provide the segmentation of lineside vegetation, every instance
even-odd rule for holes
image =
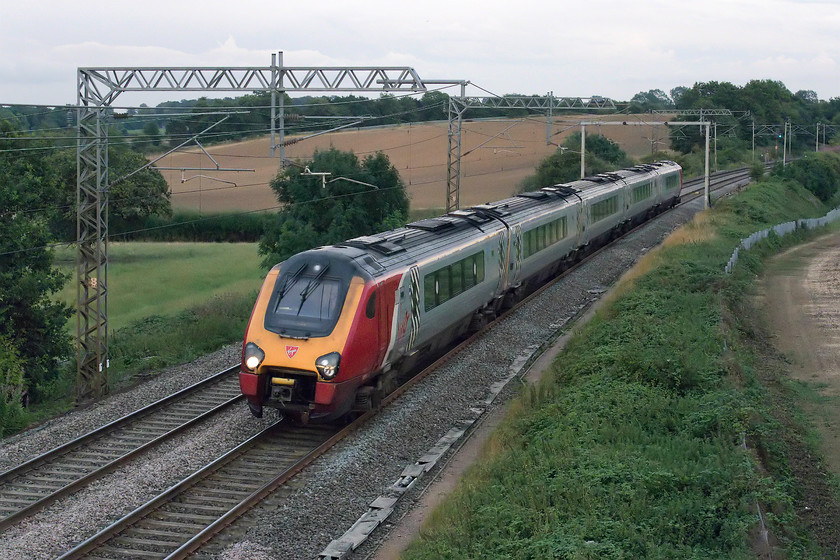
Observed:
[[[821,216],[839,202],[840,175],[831,171],[839,160],[825,154],[809,162],[800,178],[795,170],[781,170],[698,216],[649,257],[615,295],[572,339],[540,383],[524,392],[455,492],[437,509],[403,557],[410,560],[450,558],[542,558],[603,559],[752,558],[767,552],[792,558],[817,557],[831,549],[830,536],[808,529],[802,519],[805,482],[786,467],[788,457],[809,455],[806,439],[788,436],[796,415],[778,408],[777,385],[762,375],[752,348],[758,335],[744,312],[745,299],[764,258],[786,245],[800,242],[813,233],[801,231],[783,239],[774,236],[744,255],[730,277],[722,271],[739,239],[757,230],[796,218]],[[814,174],[833,177],[833,192],[825,204],[803,185],[814,186]],[[771,533],[770,545],[750,536],[758,534],[757,504]],[[837,503],[837,490],[822,482],[829,502]]]

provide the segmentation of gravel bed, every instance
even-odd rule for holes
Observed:
[[[110,396],[88,406],[60,415],[41,424],[34,428],[0,441],[0,472],[5,471],[50,450],[165,397],[179,390],[239,363],[241,356],[241,344],[232,344],[220,350],[189,363],[167,369],[151,379],[132,388]]]
[[[199,556],[235,559],[315,558],[333,539],[339,538],[400,475],[405,466],[414,463],[453,426],[470,417],[469,407],[485,397],[490,384],[507,376],[511,363],[530,346],[551,340],[563,326],[601,296],[641,255],[696,213],[703,204],[699,199],[657,219],[595,257],[515,313],[429,377],[424,379],[369,423],[318,460],[287,488],[274,494],[209,545]],[[260,420],[253,418],[244,406],[230,410],[214,421],[197,426],[78,492],[0,534],[0,558],[54,558],[268,425],[275,415]],[[0,469],[11,467],[238,362],[241,346],[233,345],[199,360],[170,370],[141,385],[81,410],[73,411],[29,431],[0,442]],[[364,558],[380,540],[387,538],[387,522],[352,557]],[[414,488],[401,499],[393,516],[396,520],[412,505],[422,489]],[[517,393],[517,383],[510,383],[492,406],[501,406]],[[420,481],[433,479],[434,470]]]
[[[67,498],[58,501],[32,516],[0,533],[0,559],[29,559],[54,558],[157,495],[268,425],[270,420],[256,420],[243,404],[226,411],[216,418],[192,427],[173,439],[160,445]],[[44,423],[36,428],[4,440],[0,446],[3,468],[12,467],[181,389],[238,363],[242,345],[235,344],[188,364],[169,369],[147,382],[84,409],[73,411]]]
[[[316,558],[333,539],[338,539],[399,476],[406,466],[415,462],[453,426],[470,417],[469,408],[484,398],[490,385],[508,375],[510,365],[527,347],[551,341],[567,322],[585,310],[650,248],[660,243],[668,234],[691,218],[703,205],[699,199],[660,217],[603,252],[520,309],[430,376],[419,383],[359,431],[346,439],[297,478],[295,488],[270,497],[207,547],[197,556],[242,560],[278,558]],[[392,516],[396,520],[412,507],[421,494],[423,480],[431,480],[435,473],[433,469],[418,485],[403,496]],[[389,525],[386,521],[350,558],[365,558],[380,541],[387,538]],[[492,406],[502,406],[517,393],[518,383],[512,382],[504,389]]]

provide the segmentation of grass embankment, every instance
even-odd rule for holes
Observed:
[[[763,257],[785,244],[800,242],[806,233],[771,239],[743,256],[733,276],[722,271],[740,237],[790,219],[823,215],[828,209],[797,183],[770,179],[722,202],[671,237],[662,248],[649,255],[616,294],[572,340],[537,387],[530,388],[513,404],[503,424],[485,448],[483,457],[467,474],[454,493],[437,509],[403,557],[408,559],[471,558],[667,559],[684,558],[754,558],[768,548],[758,538],[756,503],[760,504],[771,533],[770,545],[784,548],[788,558],[816,556],[819,542],[797,519],[795,503],[803,487],[787,467],[785,457],[802,453],[802,441],[784,437],[791,425],[779,420],[778,403],[757,370],[751,337],[758,336],[742,314],[745,299]]]

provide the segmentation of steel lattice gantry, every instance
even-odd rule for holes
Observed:
[[[225,68],[219,67],[187,68],[145,67],[79,68],[77,73],[78,125],[77,168],[77,403],[107,393],[108,346],[107,279],[108,257],[108,142],[105,118],[107,109],[123,92],[239,92],[270,91],[272,95],[272,155],[278,114],[274,106],[279,93],[279,115],[282,147],[282,92],[386,92],[391,91],[426,92],[428,84],[464,84],[459,80],[423,81],[411,67],[284,67],[281,52],[278,64],[274,54],[270,66]]]
[[[461,139],[463,115],[467,109],[523,109],[545,111],[548,116],[549,129],[553,110],[616,110],[613,100],[603,97],[556,97],[551,94],[544,96],[508,96],[466,97],[464,91],[466,83],[462,83],[461,97],[450,97],[448,116],[447,192],[447,213],[460,208],[460,196]]]

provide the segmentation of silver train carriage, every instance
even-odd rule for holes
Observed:
[[[309,416],[335,417],[371,402],[394,387],[398,374],[412,368],[419,358],[439,351],[470,329],[477,329],[529,290],[605,243],[679,201],[683,169],[674,162],[660,161],[557,185],[415,222],[399,229],[301,253],[272,269],[258,298],[244,341],[240,384],[254,414],[261,415],[263,405]],[[282,314],[271,314],[279,309],[276,291],[291,292],[288,286],[305,285],[304,293],[319,293],[319,285],[333,281],[349,286],[349,291],[330,291],[332,296],[285,307]],[[330,332],[302,331],[299,326],[314,321],[327,325]],[[334,301],[336,294],[345,294],[342,302]],[[322,263],[308,269],[306,261]],[[318,365],[329,356],[329,365]]]

